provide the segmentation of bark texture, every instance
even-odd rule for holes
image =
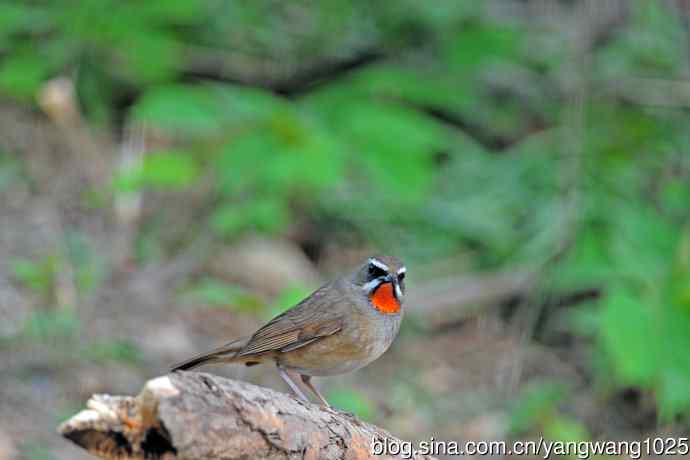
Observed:
[[[399,443],[399,440],[380,428],[363,422],[354,417],[297,400],[285,394],[247,383],[196,372],[182,372],[160,377],[149,381],[137,397],[125,396],[94,395],[87,403],[87,408],[59,426],[60,434],[95,455],[105,459],[190,459],[207,460],[230,459],[357,459],[382,458],[371,455],[372,440],[376,437]],[[418,460],[432,458],[417,455]]]

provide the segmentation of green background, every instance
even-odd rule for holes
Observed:
[[[295,1],[3,1],[0,7],[0,290],[6,290],[0,309],[8,325],[0,334],[0,398],[8,400],[7,413],[24,413],[16,426],[0,424],[0,436],[19,459],[76,458],[79,454],[50,431],[94,391],[130,393],[172,363],[250,330],[303,297],[322,281],[346,272],[371,252],[393,253],[407,262],[411,303],[403,331],[390,356],[357,375],[322,384],[330,401],[406,438],[466,438],[472,433],[507,438],[542,434],[553,439],[639,438],[658,432],[687,434],[690,409],[690,167],[689,14],[678,1],[437,1],[433,2]],[[462,287],[499,274],[526,276],[528,287],[490,301],[464,301]],[[296,260],[310,270],[284,275],[273,287],[267,274],[233,252],[251,239],[274,266]],[[217,371],[285,390],[269,371]],[[440,312],[433,299],[438,278],[449,282],[451,299]],[[494,294],[495,284],[478,284],[480,293]],[[212,267],[238,264],[230,274]],[[232,326],[209,330],[214,321]],[[239,269],[256,282],[236,276]]]

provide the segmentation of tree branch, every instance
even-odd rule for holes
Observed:
[[[377,437],[394,442],[401,442],[386,431],[345,414],[311,404],[304,403],[284,394],[250,384],[201,373],[186,372],[170,374],[148,381],[138,397],[124,396],[94,395],[87,403],[87,408],[62,424],[58,429],[61,435],[95,455],[107,460],[180,459],[208,460],[246,458],[259,459],[355,459],[386,458],[372,456],[371,441]],[[419,460],[432,457],[414,456]]]

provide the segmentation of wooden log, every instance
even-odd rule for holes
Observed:
[[[179,459],[213,460],[228,459],[353,459],[392,458],[372,455],[373,439],[395,443],[402,442],[383,429],[361,421],[351,415],[301,401],[282,393],[247,383],[196,372],[181,372],[159,377],[147,382],[138,396],[95,395],[87,402],[87,407],[57,428],[61,435],[95,455],[108,460]],[[432,458],[418,455],[412,458],[419,460]]]

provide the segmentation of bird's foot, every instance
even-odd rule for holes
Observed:
[[[343,416],[350,419],[355,419],[357,418],[355,414],[351,412],[339,409],[335,407],[328,405],[330,406],[324,406],[324,409],[338,415]]]

